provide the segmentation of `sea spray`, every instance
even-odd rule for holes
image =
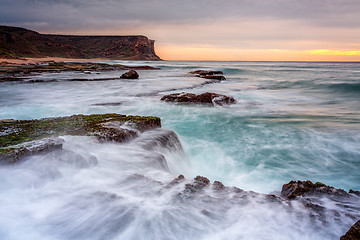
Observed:
[[[299,201],[270,203],[264,195],[243,194],[234,189],[219,193],[210,185],[193,194],[187,191],[186,184],[192,184],[197,175],[208,177],[211,181],[220,180],[227,186],[264,193],[279,192],[283,184],[295,179],[318,181],[340,188],[359,190],[360,128],[359,97],[352,88],[342,87],[359,85],[358,63],[194,62],[145,62],[154,66],[163,66],[161,71],[139,71],[140,78],[134,82],[117,80],[88,82],[72,82],[67,79],[80,77],[81,73],[44,74],[33,78],[58,78],[59,82],[29,83],[0,83],[0,118],[31,119],[79,114],[110,113],[161,116],[163,128],[174,130],[180,141],[167,139],[171,144],[154,143],[166,130],[145,133],[133,142],[125,144],[107,143],[101,144],[91,137],[66,137],[63,150],[30,158],[18,165],[1,168],[0,235],[5,239],[187,239],[339,239],[359,217],[351,211],[346,212],[335,202],[325,197],[315,200],[326,212],[320,213],[306,207]],[[180,91],[203,93],[209,91],[234,97],[238,101],[235,105],[223,107],[189,106],[160,102],[162,95]],[[199,69],[222,70],[227,80],[220,83],[201,85],[203,79],[189,76],[188,72]],[[121,71],[96,74],[99,78],[120,76]],[[180,173],[186,178],[177,184],[171,184]],[[347,203],[352,207],[358,203],[352,200]],[[142,65],[141,61],[127,64]]]

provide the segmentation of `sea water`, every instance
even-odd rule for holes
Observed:
[[[190,199],[178,198],[185,185],[198,175],[249,191],[279,194],[282,185],[292,180],[308,180],[324,183],[338,188],[360,190],[360,63],[266,62],[159,62],[103,61],[110,64],[145,65],[161,68],[160,70],[139,70],[140,79],[134,80],[80,81],[68,81],[75,78],[116,78],[126,71],[96,72],[89,74],[68,72],[33,75],[30,80],[40,80],[44,82],[14,82],[0,83],[0,118],[31,119],[79,114],[112,113],[161,117],[163,130],[148,131],[134,141],[125,144],[111,143],[101,144],[91,137],[63,136],[65,143],[62,150],[39,156],[32,156],[20,164],[0,167],[0,239],[338,239],[356,221],[344,213],[337,217],[330,215],[325,224],[310,217],[309,211],[294,203],[290,211],[286,206],[271,205],[258,196],[246,202],[238,202],[229,195],[219,195],[206,189],[206,195],[197,195]],[[237,104],[226,106],[190,105],[170,103],[159,101],[163,95],[178,92],[196,93],[213,92],[234,97]],[[198,69],[223,71],[226,80],[219,83],[207,84],[205,80],[187,73]],[[172,140],[170,145],[155,144],[161,135],[167,134],[170,129],[179,137]],[[175,187],[165,187],[180,174],[185,175],[185,182]],[[337,208],[332,202],[325,203],[331,211]]]

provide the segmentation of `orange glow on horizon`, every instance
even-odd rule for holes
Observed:
[[[184,60],[207,61],[360,61],[360,50],[342,49],[338,50],[328,49],[298,50],[268,49],[235,49],[217,48],[209,46],[180,46],[162,45],[160,44],[156,46],[156,52],[163,60]]]

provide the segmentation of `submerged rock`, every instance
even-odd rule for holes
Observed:
[[[58,140],[39,140],[54,136],[67,135],[94,136],[101,141],[111,141],[122,142],[127,141],[137,136],[139,132],[161,127],[161,122],[159,118],[155,117],[151,117],[129,116],[117,114],[96,114],[92,115],[75,115],[68,117],[48,118],[37,120],[32,120],[10,121],[0,122],[0,159],[4,164],[16,162],[22,158],[29,155],[46,150],[50,150],[56,148],[60,148],[63,144]]]
[[[164,96],[160,99],[167,102],[191,103],[210,104],[215,105],[219,105],[232,104],[236,102],[234,98],[219,94],[207,92],[202,94],[198,95],[190,93],[176,93]]]
[[[134,70],[131,70],[127,72],[123,74],[122,74],[120,78],[123,79],[138,79],[139,77],[138,73]]]
[[[346,234],[341,237],[340,240],[360,240],[360,220],[358,221],[350,228]]]

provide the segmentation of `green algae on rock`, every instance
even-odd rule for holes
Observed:
[[[65,117],[47,118],[36,120],[30,120],[8,121],[0,122],[0,159],[4,164],[4,159],[9,163],[15,162],[22,158],[22,156],[27,156],[40,151],[49,150],[55,148],[61,148],[62,142],[58,140],[57,136],[66,135],[94,136],[101,141],[108,141],[125,142],[137,136],[139,132],[143,132],[155,128],[161,127],[161,119],[156,117],[129,116],[112,113],[114,114],[73,115]],[[38,142],[43,139],[50,139],[47,141]],[[34,145],[39,146],[34,148]]]

